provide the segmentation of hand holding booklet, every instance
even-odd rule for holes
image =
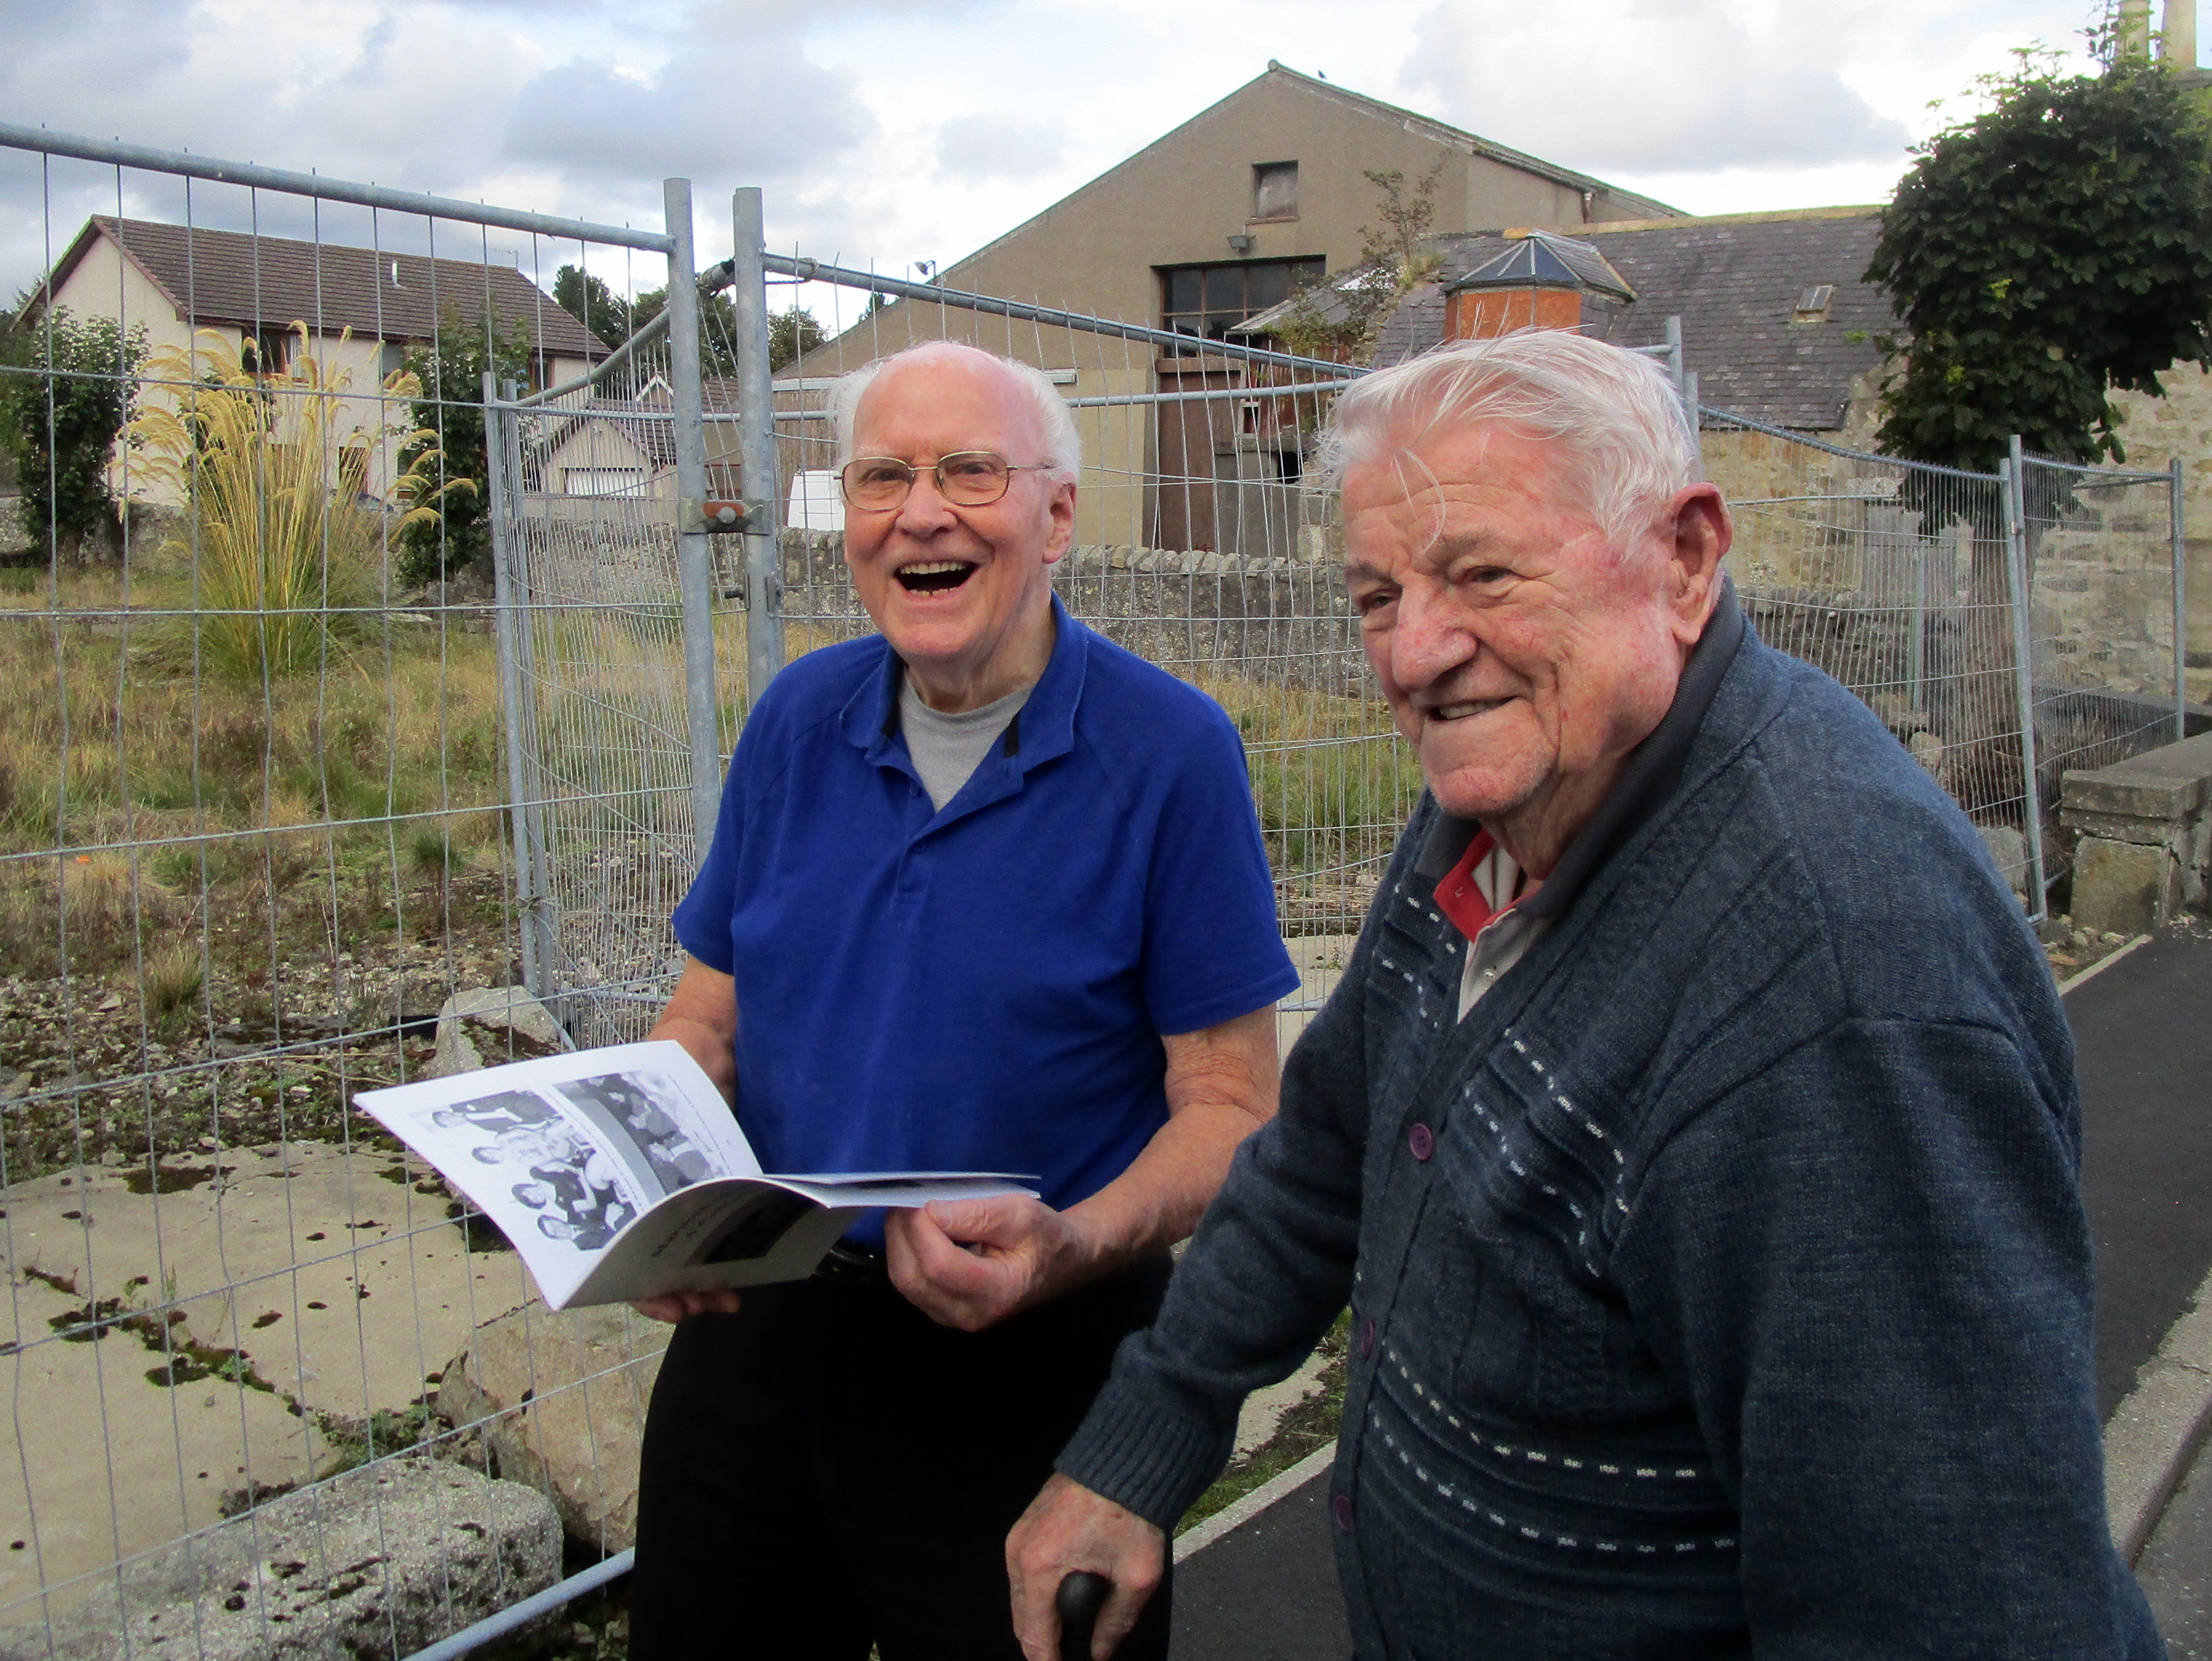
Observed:
[[[713,1082],[680,1043],[665,1040],[574,1052],[357,1094],[356,1103],[420,1154],[495,1222],[526,1259],[548,1305],[557,1309],[649,1298],[673,1291],[741,1287],[805,1278],[838,1238],[869,1209],[1031,1192],[1029,1178],[995,1173],[895,1172],[768,1176]]]

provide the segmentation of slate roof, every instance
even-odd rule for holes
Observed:
[[[1881,359],[1872,337],[1897,327],[1884,292],[1862,281],[1880,234],[1879,209],[1870,208],[1648,222],[1616,228],[1597,224],[1578,228],[1578,238],[1597,249],[1637,296],[1627,304],[1585,293],[1583,326],[1592,335],[1627,347],[1660,344],[1668,315],[1681,317],[1686,366],[1700,375],[1700,402],[1799,430],[1829,431],[1842,428],[1855,384]],[[1445,256],[1443,281],[1416,289],[1382,326],[1376,362],[1391,364],[1436,345],[1443,337],[1445,290],[1451,282],[1494,260],[1516,240],[1496,232],[1433,239]],[[1794,308],[1807,289],[1832,283],[1835,291],[1821,321],[1793,321]]]
[[[469,326],[478,322],[488,288],[495,313],[506,324],[523,323],[542,351],[564,356],[598,358],[610,349],[513,265],[452,259],[165,223],[96,216],[89,220],[54,270],[52,284],[58,290],[99,237],[112,240],[179,311],[196,324],[280,329],[302,319],[317,333],[400,341],[428,341],[450,315]]]

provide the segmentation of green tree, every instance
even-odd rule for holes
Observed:
[[[1978,82],[1989,107],[1928,140],[1883,216],[1883,231],[1867,277],[1887,289],[1904,334],[1881,342],[1892,354],[1879,441],[1885,451],[1911,459],[1987,472],[2017,432],[2031,450],[2081,462],[2124,455],[2114,390],[2160,394],[2160,374],[2174,364],[2212,362],[2212,125],[2161,66],[2121,60],[2100,75],[2057,75],[2053,53],[2027,50],[2010,73]]]
[[[529,372],[532,344],[526,320],[465,322],[449,310],[434,342],[409,350],[403,366],[419,382],[420,394],[410,404],[410,426],[421,435],[401,448],[400,467],[423,478],[422,501],[436,511],[403,526],[398,538],[400,580],[410,587],[453,576],[483,557],[490,546],[482,377],[489,368],[500,382],[526,380]]]
[[[769,362],[772,372],[787,367],[824,342],[828,335],[811,312],[794,304],[785,311],[771,313],[769,322]]]
[[[562,265],[556,272],[552,290],[554,301],[609,346],[618,345],[632,333],[631,305],[617,295],[600,279],[574,265]]]
[[[700,332],[702,373],[710,376],[736,374],[736,310],[732,296],[726,291],[700,297]],[[782,368],[828,338],[811,313],[795,305],[785,312],[769,313],[770,370]],[[641,293],[633,305],[631,315],[634,329],[642,329],[666,307],[665,288]]]
[[[1306,287],[1279,336],[1286,349],[1301,356],[1363,362],[1371,360],[1381,326],[1411,289],[1441,269],[1441,255],[1421,247],[1435,219],[1434,195],[1447,162],[1441,161],[1408,190],[1402,169],[1365,170],[1364,176],[1380,192],[1376,222],[1363,228],[1361,259],[1347,271]]]
[[[137,371],[148,351],[144,329],[124,330],[113,319],[76,317],[60,307],[32,313],[29,304],[18,302],[19,326],[0,335],[0,439],[18,475],[23,529],[54,557],[77,557],[87,537],[115,522],[116,507],[106,475],[111,453],[134,412]]]

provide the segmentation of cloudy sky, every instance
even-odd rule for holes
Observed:
[[[1512,0],[0,0],[0,119],[617,222],[658,223],[665,174],[696,181],[702,256],[727,252],[726,192],[739,182],[764,187],[771,244],[904,276],[914,260],[950,261],[1001,233],[1261,71],[1269,58],[1701,213],[1882,199],[1931,125],[1929,100],[1953,96],[2031,39],[2078,51],[2091,0],[1584,0],[1567,8]],[[0,285],[23,286],[90,212],[117,209],[114,171],[0,152]],[[127,173],[119,183],[125,212],[180,218],[185,203],[175,182]],[[195,186],[195,218],[234,225],[256,209],[241,192]],[[659,260],[617,257],[599,268],[618,287],[658,285]],[[574,254],[495,233],[493,242],[542,271]],[[334,240],[365,240],[365,216],[330,212],[323,228]],[[264,228],[302,229],[295,207],[262,198]]]

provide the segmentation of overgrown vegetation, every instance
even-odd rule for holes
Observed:
[[[1287,350],[1301,356],[1362,363],[1371,362],[1381,327],[1407,294],[1441,270],[1442,255],[1421,247],[1434,222],[1436,190],[1446,165],[1442,160],[1409,189],[1401,169],[1365,170],[1364,176],[1378,190],[1377,222],[1363,228],[1361,259],[1347,271],[1304,288],[1278,336]]]
[[[2124,455],[2113,390],[2160,393],[2160,374],[2176,363],[2212,364],[2212,122],[2163,67],[2120,56],[2102,75],[2059,75],[2055,53],[2028,48],[2010,71],[1977,82],[1987,108],[1929,139],[1883,215],[1883,232],[1867,277],[1887,289],[1904,333],[1882,343],[1893,355],[1878,441],[1887,452],[1917,460],[1989,472],[2017,433],[2030,450],[2077,462]]]
[[[257,373],[216,331],[198,331],[190,349],[166,346],[149,357],[149,373],[175,389],[128,428],[149,484],[187,503],[185,532],[161,549],[192,569],[195,616],[177,619],[167,630],[173,654],[234,684],[256,684],[312,670],[365,630],[366,608],[376,596],[375,563],[384,529],[382,517],[361,508],[349,453],[363,458],[385,435],[340,428],[349,383],[343,374],[328,377],[298,324],[299,347],[285,373]],[[437,458],[426,434],[408,437],[417,472],[401,490],[431,498],[396,520],[401,535],[436,520],[436,487],[422,481]],[[421,389],[402,371],[385,384],[386,394],[409,398]]]
[[[405,495],[413,512],[397,538],[398,579],[410,587],[454,577],[489,552],[490,536],[483,381],[488,369],[500,384],[527,380],[533,345],[526,319],[502,323],[493,313],[471,324],[449,310],[432,342],[408,350],[402,371],[416,383],[409,413],[412,433],[399,451],[399,464],[411,484]]]
[[[53,558],[80,557],[86,539],[113,526],[117,508],[107,478],[111,453],[132,417],[138,374],[148,353],[143,327],[124,329],[113,319],[76,317],[63,307],[30,311],[17,326],[0,332],[0,444],[12,462],[20,484],[22,531]]]

